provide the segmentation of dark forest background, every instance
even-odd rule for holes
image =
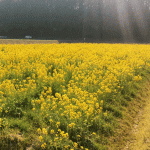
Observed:
[[[87,41],[89,40],[99,42],[131,42],[148,43],[150,40],[150,32],[149,28],[150,22],[150,7],[149,0],[120,0],[125,2],[123,4],[126,10],[128,16],[128,21],[130,24],[130,33],[126,32],[126,39],[119,21],[123,22],[123,17],[122,20],[118,17],[120,12],[118,11],[117,6],[120,5],[118,0],[0,0],[0,36],[7,36],[7,38],[23,38],[27,35],[31,35],[33,39],[47,39],[70,40],[83,40]],[[136,10],[132,10],[134,5],[133,1],[137,2],[138,1],[140,8],[139,8],[143,14],[141,19],[144,25],[140,27],[137,19],[134,19]],[[127,34],[133,34],[131,36]],[[124,18],[126,22],[127,19]]]

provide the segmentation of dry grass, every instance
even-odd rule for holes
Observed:
[[[59,41],[57,40],[37,40],[23,39],[0,39],[0,44],[50,44],[54,43],[59,44]]]

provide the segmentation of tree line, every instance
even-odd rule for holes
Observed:
[[[123,3],[118,0],[108,1],[110,0],[41,0],[4,0],[0,1],[0,35],[4,35],[10,38],[23,38],[27,35],[31,35],[35,39],[56,39],[79,40],[88,40],[112,42],[121,42],[128,39],[130,36],[129,40],[134,39],[135,42],[149,42],[150,38],[149,34],[150,32],[146,26],[150,24],[149,15],[149,10],[150,6],[148,0],[142,0],[139,2],[141,13],[143,13],[143,24],[147,25],[140,26],[138,22],[134,17],[136,10],[133,10],[133,6],[134,4],[127,0]],[[131,28],[129,33],[125,27],[125,22],[130,22],[130,25],[126,26]],[[123,4],[122,10],[117,6],[121,6]],[[145,31],[144,33],[143,27],[145,27]],[[122,19],[120,14],[123,14]],[[127,12],[124,16],[124,12]],[[123,21],[123,24],[119,23]],[[125,35],[127,35],[125,40]]]

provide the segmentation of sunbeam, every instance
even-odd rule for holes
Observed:
[[[142,5],[144,4],[136,0],[131,0],[130,3],[133,9],[133,13],[135,17],[135,20],[137,24],[141,35],[144,41],[145,39],[145,38],[147,34],[148,27],[147,23],[146,18],[144,15],[141,5]]]
[[[119,22],[119,27],[121,27],[117,29],[120,30],[123,38],[123,42],[134,42],[136,41],[135,38],[141,40],[146,41],[146,39],[148,32],[148,24],[147,19],[145,13],[146,13],[144,5],[150,7],[149,3],[147,1],[143,2],[144,1],[130,0],[115,0],[110,2],[109,0],[103,0],[103,18],[104,30],[108,30],[112,29],[116,24],[116,27]],[[116,15],[117,19],[117,22],[114,22],[115,18],[115,14],[118,14]],[[112,19],[113,17],[113,21],[112,23]]]
[[[131,34],[131,26],[129,22],[128,7],[126,2],[125,1],[127,0],[120,0],[122,1],[117,0],[115,1],[116,3],[117,13],[119,24],[120,24],[121,32],[123,36],[123,41],[126,42],[130,41],[133,42],[133,34]]]

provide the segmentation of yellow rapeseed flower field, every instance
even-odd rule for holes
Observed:
[[[122,115],[118,107],[126,102],[121,101],[120,95],[124,95],[125,98],[128,94],[134,95],[134,93],[131,89],[134,83],[138,83],[142,78],[144,70],[148,70],[150,66],[150,45],[126,44],[101,44],[83,43],[81,44],[50,44],[6,45],[4,44],[0,45],[0,128],[4,129],[7,127],[6,122],[9,124],[9,118],[4,124],[3,118],[9,117],[22,119],[23,117],[33,113],[33,118],[39,117],[39,120],[44,124],[37,125],[35,132],[39,137],[42,149],[49,149],[52,147],[59,147],[63,149],[89,149],[96,147],[94,144],[86,144],[87,139],[97,136],[99,134],[111,134],[111,119],[111,115],[118,117]]]

